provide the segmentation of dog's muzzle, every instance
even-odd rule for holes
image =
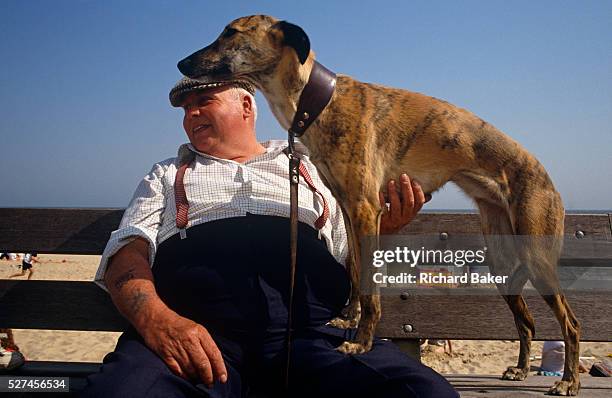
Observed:
[[[184,75],[188,77],[193,78],[193,65],[192,56],[189,56],[178,62],[177,66],[180,72]]]

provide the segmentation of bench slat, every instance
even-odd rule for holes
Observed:
[[[383,315],[378,327],[378,336],[390,338],[429,338],[510,340],[518,337],[510,310],[499,295],[412,295],[406,300],[401,299],[399,294],[386,294],[382,295]],[[0,326],[12,328],[35,329],[120,331],[126,329],[127,323],[117,312],[107,294],[92,282],[0,280]],[[582,341],[608,341],[612,335],[612,320],[600,314],[612,314],[612,296],[606,292],[575,292],[568,294],[567,298],[583,326]],[[561,340],[560,329],[551,311],[538,295],[527,295],[526,300],[536,320],[536,340]],[[414,331],[408,334],[402,329],[405,324],[411,324]]]
[[[98,255],[102,253],[112,231],[118,228],[124,209],[64,209],[0,208],[0,249],[12,252],[23,252],[36,251],[40,253],[75,254],[85,254]]]
[[[115,308],[108,294],[92,282],[68,281],[0,280],[0,325],[10,328],[102,331],[120,331],[125,329],[128,324],[120,315]]]
[[[57,377],[65,376],[70,377],[85,377],[98,371],[101,365],[100,363],[90,362],[70,362],[48,361],[27,361],[25,364],[16,369],[7,372],[4,374],[16,374],[24,376],[34,376]]]
[[[75,254],[101,254],[111,233],[119,225],[124,209],[92,209],[18,208],[0,208],[0,249],[15,252],[36,251],[40,253]],[[422,212],[400,233],[404,234],[434,234],[445,232],[449,234],[480,235],[480,219],[478,213],[434,213]],[[565,220],[565,231],[568,239],[575,239],[574,235],[576,231],[581,230],[589,240],[612,242],[611,214],[567,214]]]
[[[396,338],[483,339],[498,340],[516,340],[518,336],[511,311],[501,296],[493,294],[467,295],[421,295],[411,295],[404,301],[397,295],[383,295],[381,298],[383,310],[377,333],[381,336]],[[612,320],[602,315],[612,313],[612,296],[607,292],[567,292],[566,297],[582,326],[581,341],[609,341],[612,334]],[[550,308],[539,295],[532,293],[524,296],[528,306],[534,317],[536,326],[535,340],[562,340],[561,330]],[[413,326],[413,332],[404,332],[403,325]]]
[[[445,232],[450,235],[457,234],[477,235],[481,234],[480,218],[478,213],[452,213],[420,212],[414,220],[408,225],[400,231],[400,234],[427,234]],[[566,235],[574,236],[575,232],[579,230],[583,231],[586,237],[595,240],[599,240],[612,241],[612,214],[604,214],[566,214],[564,225]]]
[[[535,376],[530,376],[523,381],[519,382],[515,381],[501,380],[499,376],[493,375],[452,375],[444,374],[445,378],[451,383],[460,394],[462,398],[479,398],[483,397],[494,398],[516,398],[543,397],[554,382],[560,379],[559,377]],[[581,388],[578,397],[585,398],[606,398],[612,396],[612,379],[601,377],[592,377],[588,375],[580,374]]]
[[[497,375],[472,375],[444,374],[443,376],[457,389],[463,398],[478,398],[482,397],[507,398],[542,396],[558,378],[532,375],[525,380],[520,382],[503,380]],[[53,377],[66,376],[70,377],[70,391],[80,391],[85,387],[86,383],[84,378],[98,370],[100,363],[79,363],[34,361],[27,363],[20,368],[8,373],[12,375],[27,376],[38,376]],[[612,382],[611,378],[593,377],[582,373],[580,397],[587,398],[608,398],[612,393]],[[71,396],[65,393],[60,396]]]

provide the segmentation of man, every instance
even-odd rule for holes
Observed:
[[[39,262],[36,258],[38,253],[25,253],[22,262],[21,268],[22,268],[21,272],[9,276],[9,278],[19,277],[25,275],[26,271],[28,271],[28,280],[30,280],[34,273],[33,267],[33,263],[37,263]]]
[[[344,266],[348,249],[342,213],[328,189],[323,185],[303,146],[296,146],[313,186],[300,179],[298,261],[295,288],[291,380],[291,392],[281,392],[287,305],[289,245],[289,204],[288,161],[282,141],[258,143],[255,133],[256,108],[253,88],[246,82],[206,84],[184,78],[170,91],[171,104],[184,108],[183,126],[191,143],[181,146],[178,156],[156,164],[140,184],[117,230],[111,235],[95,279],[107,289],[119,310],[134,327],[122,335],[114,352],[106,357],[101,373],[91,376],[83,396],[158,396],[245,397],[250,390],[291,397],[306,396],[458,396],[441,376],[403,354],[391,342],[377,340],[368,354],[348,356],[333,349],[355,332],[336,329],[326,325],[345,305],[351,287]],[[403,174],[399,183],[389,182],[390,211],[383,216],[382,231],[390,234],[412,220],[425,201],[422,189]]]

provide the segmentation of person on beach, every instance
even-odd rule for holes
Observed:
[[[14,340],[14,336],[11,328],[0,328],[0,347],[10,350],[15,351],[19,351],[19,347],[16,344]]]
[[[27,280],[30,280],[34,273],[33,267],[33,263],[36,263],[40,262],[36,259],[38,253],[25,253],[23,258],[21,267],[22,269],[20,273],[14,274],[8,277],[11,278],[17,277],[24,276],[27,270],[29,272]]]
[[[0,259],[4,259],[8,261],[13,261],[18,259],[19,257],[16,253],[12,253],[2,252],[0,255]]]
[[[289,275],[289,194],[287,144],[283,141],[258,142],[255,133],[256,107],[253,87],[242,81],[204,84],[184,77],[170,92],[171,105],[184,108],[183,126],[190,142],[179,147],[178,156],[156,163],[139,185],[117,230],[113,232],[105,249],[95,279],[108,293],[131,327],[119,338],[115,351],[107,355],[99,373],[90,376],[83,397],[246,397],[251,390],[264,391],[268,396],[291,397],[458,397],[457,393],[442,376],[401,352],[392,342],[375,338],[371,352],[348,356],[334,349],[355,334],[355,330],[340,330],[326,324],[340,314],[350,294],[350,282],[345,268],[348,246],[342,211],[309,159],[307,149],[297,141],[296,150],[312,183],[300,178],[298,251],[295,285],[290,392],[282,392]],[[381,221],[382,233],[394,233],[411,221],[426,201],[420,186],[405,175],[389,183],[386,198],[381,193],[381,204],[391,202]]]
[[[6,328],[0,328],[0,370],[11,370],[17,368],[25,363],[25,359],[23,355],[20,351],[14,340],[12,329]]]
[[[21,366],[25,363],[25,359],[22,353],[18,351],[13,350],[4,348],[5,347],[0,347],[0,371],[9,371],[17,368]]]

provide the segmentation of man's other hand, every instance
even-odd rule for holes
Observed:
[[[415,181],[411,181],[407,174],[401,174],[398,185],[395,180],[390,180],[387,185],[387,193],[379,192],[379,197],[380,203],[383,208],[383,213],[381,217],[380,230],[380,234],[392,234],[397,232],[413,220],[424,204],[431,199],[431,195],[425,195],[420,185]]]

